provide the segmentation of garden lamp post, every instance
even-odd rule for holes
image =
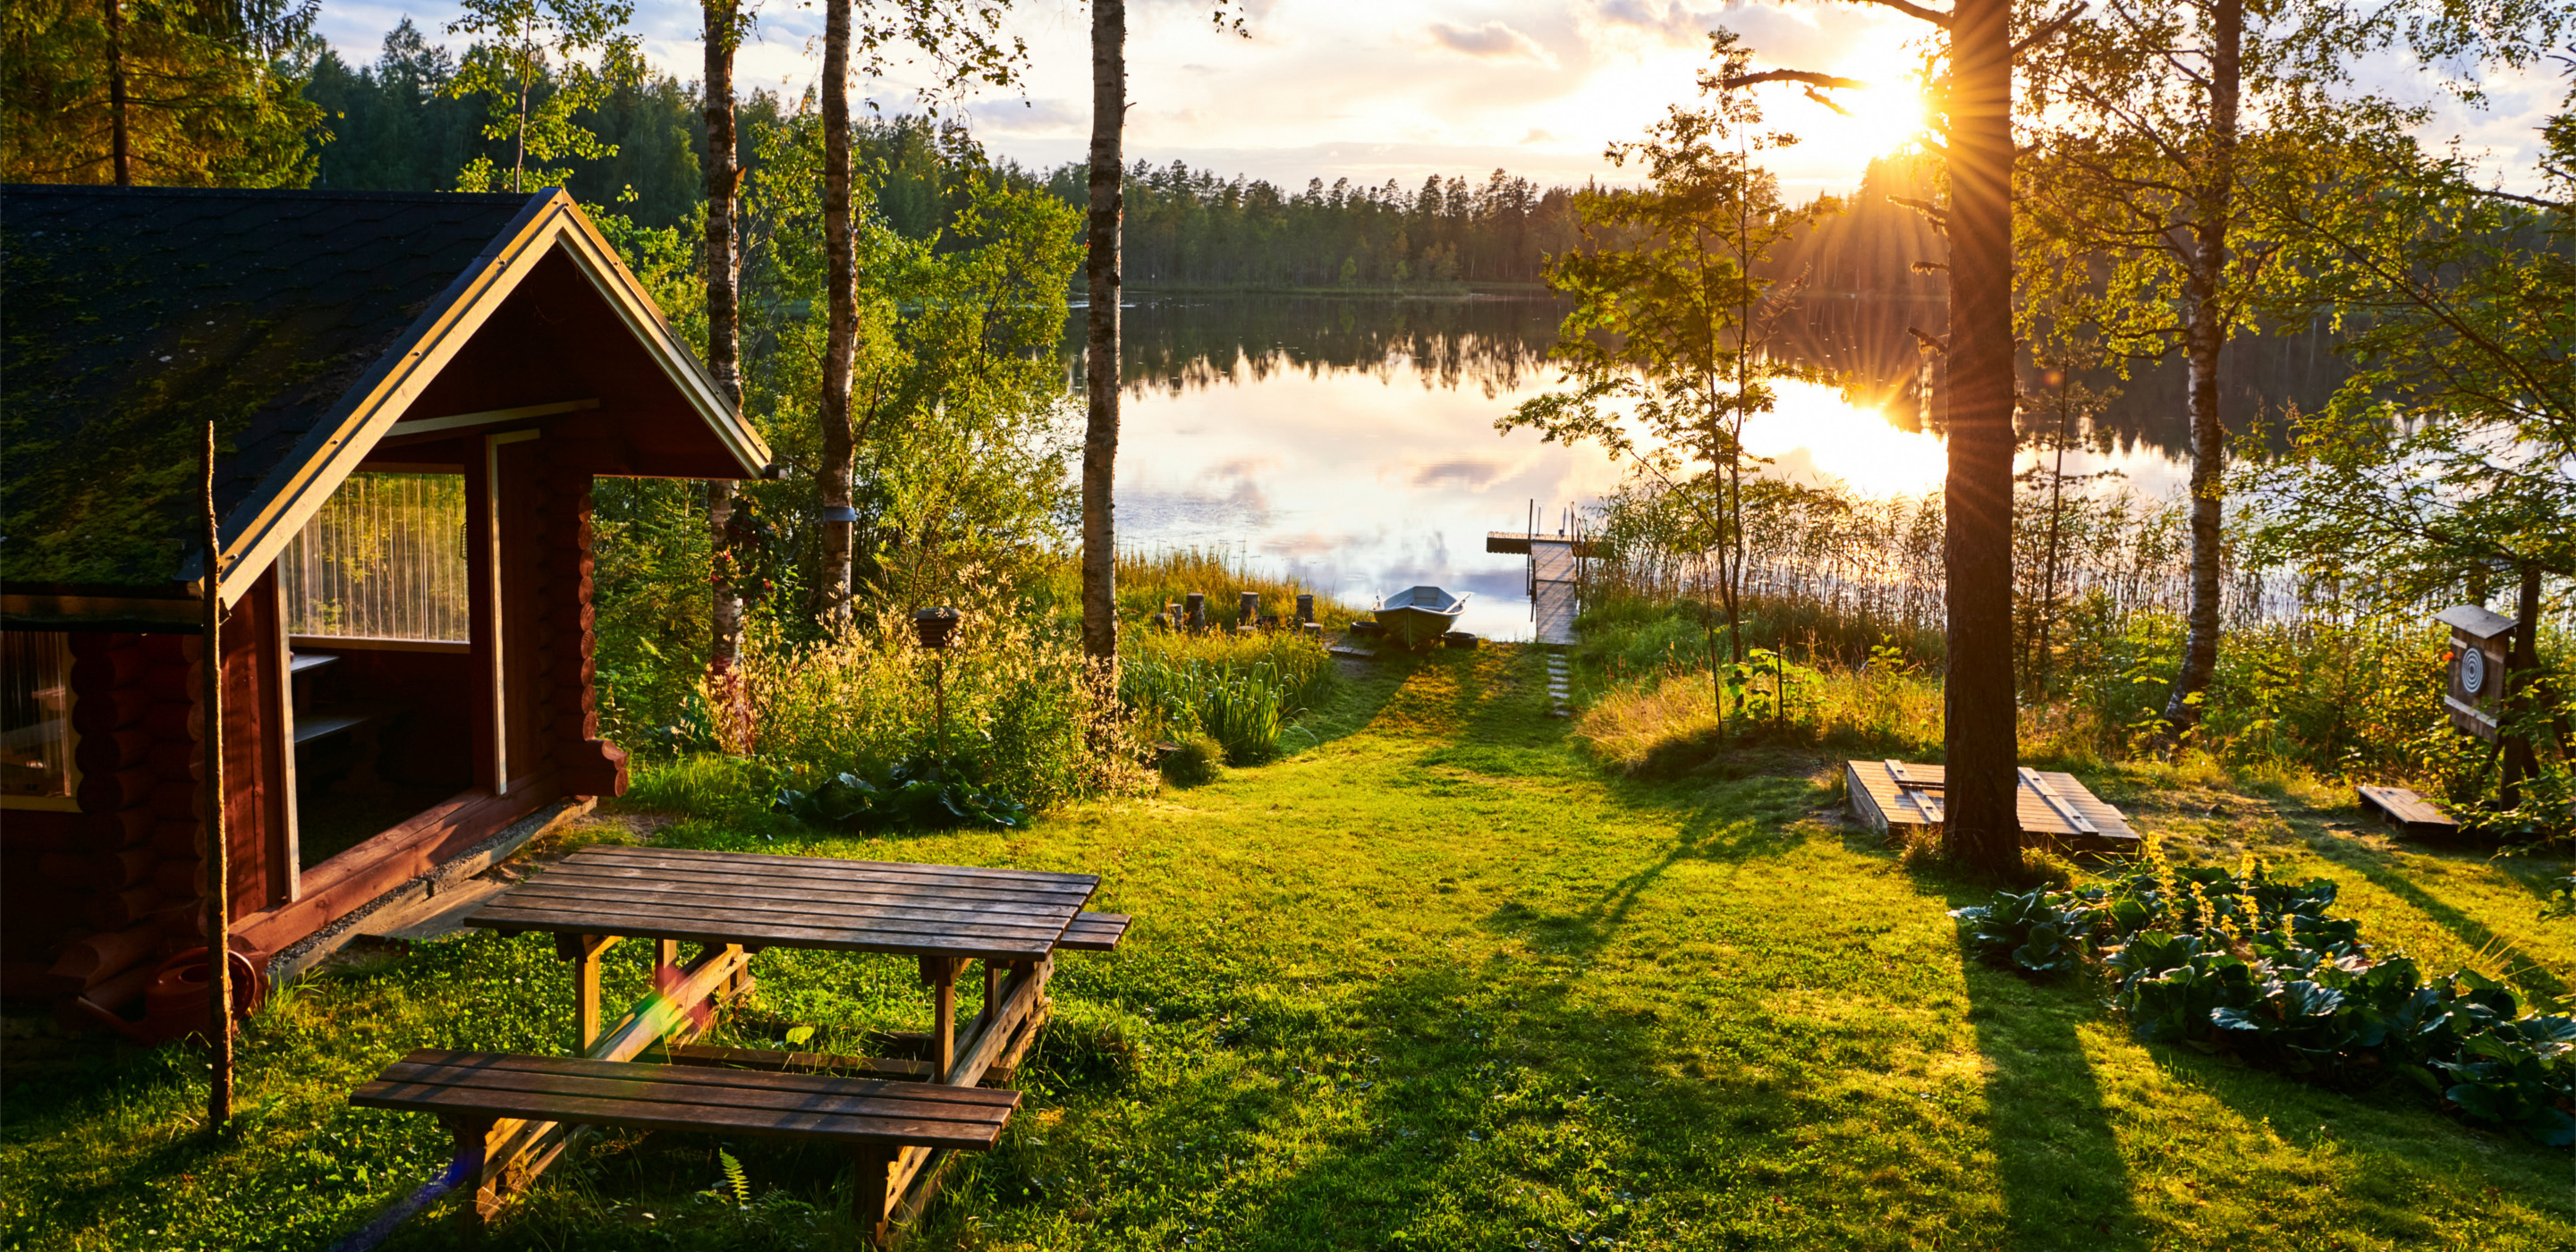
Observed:
[[[946,757],[946,723],[944,701],[944,658],[963,615],[951,606],[919,609],[912,618],[919,644],[932,653],[934,660],[934,698],[937,722],[937,749],[944,768]]]

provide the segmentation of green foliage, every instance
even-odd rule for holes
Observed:
[[[1005,829],[1024,827],[1030,818],[1027,806],[1002,793],[984,789],[957,775],[955,767],[927,757],[895,762],[874,771],[874,778],[843,771],[808,791],[781,789],[772,809],[811,825],[864,831],[937,829],[960,825]]]
[[[2279,881],[2257,868],[2241,874],[2218,868],[2174,868],[2153,861],[2083,889],[1997,894],[1989,905],[1951,910],[1970,927],[1966,942],[1984,959],[2041,974],[2069,971],[2096,957],[2114,988],[2114,1003],[2140,1039],[2227,1052],[2288,1072],[2350,1083],[2393,1074],[2410,1078],[2469,1118],[2513,1127],[2554,1148],[2576,1143],[2576,1018],[2544,1012],[2518,1016],[2518,999],[2505,985],[2467,969],[2429,982],[2403,954],[2375,952],[2361,940],[2359,920],[2331,913],[2338,891],[2333,880]]]
[[[1982,959],[2040,975],[2073,970],[2086,958],[2086,938],[2094,927],[2098,909],[2063,892],[2035,890],[2018,894],[2002,892],[1990,904],[1950,910],[1950,915],[1970,924],[1969,943]]]
[[[1058,623],[1035,619],[1001,594],[969,588],[956,602],[965,616],[945,654],[919,648],[907,613],[884,609],[819,642],[804,643],[758,621],[748,630],[740,670],[754,757],[785,786],[803,789],[846,772],[881,781],[895,762],[937,760],[943,775],[1040,810],[1085,796],[1136,790],[1145,780],[1134,734],[1119,715],[1116,697],[1091,675],[1074,637]]]
[[[485,140],[509,140],[506,169],[495,158],[476,155],[457,175],[457,190],[519,192],[565,183],[566,171],[543,164],[574,159],[599,160],[617,152],[575,115],[598,107],[614,89],[644,77],[639,37],[626,29],[632,14],[632,0],[459,0],[463,15],[448,24],[447,33],[473,36],[476,40],[443,90],[457,98],[482,97],[486,106]]]
[[[120,0],[121,42],[129,85],[128,126],[132,181],[139,186],[303,187],[316,173],[307,136],[326,120],[304,94],[316,6],[217,3],[213,0]],[[16,0],[0,9],[0,181],[97,184],[114,183],[106,5],[83,0]]]
[[[1640,189],[1588,190],[1577,197],[1585,246],[1552,257],[1545,268],[1548,283],[1574,300],[1551,354],[1575,388],[1528,399],[1494,424],[1501,431],[1532,427],[1550,442],[1598,444],[1614,460],[1628,459],[1650,487],[1635,515],[1666,547],[1715,558],[1717,598],[1724,608],[1732,659],[1745,659],[1739,621],[1748,546],[1748,517],[1800,492],[1786,482],[1759,474],[1768,459],[1751,454],[1743,439],[1746,422],[1776,409],[1778,381],[1822,379],[1821,371],[1768,348],[1789,293],[1762,272],[1769,253],[1839,208],[1828,198],[1794,209],[1781,199],[1777,177],[1754,162],[1754,153],[1793,144],[1795,137],[1759,130],[1764,117],[1744,79],[1752,54],[1731,31],[1711,32],[1711,67],[1699,81],[1710,101],[1698,109],[1676,106],[1638,142],[1611,145],[1614,161],[1641,160],[1649,181]]]
[[[737,1205],[748,1205],[752,1199],[748,1176],[741,1163],[730,1151],[719,1148],[717,1153],[723,1175],[723,1187]]]
[[[2462,582],[2534,568],[2560,580],[2576,578],[2576,485],[2557,469],[2576,444],[2576,219],[2566,203],[2531,205],[2488,194],[2464,157],[2424,155],[2406,135],[2355,136],[2346,162],[2300,192],[2264,201],[2260,208],[2297,247],[2295,271],[2311,276],[2299,296],[2336,317],[2357,370],[2324,411],[2287,415],[2284,452],[2250,441],[2243,485],[2261,501],[2259,547],[2322,576],[2346,578],[2393,602],[2449,593]],[[2576,88],[2570,88],[2541,169],[2562,199],[2575,194]]]
[[[1227,764],[1255,765],[1277,756],[1287,726],[1312,708],[1312,700],[1324,690],[1330,671],[1329,659],[1320,646],[1285,636],[1270,645],[1185,649],[1145,644],[1120,660],[1120,700],[1143,721],[1145,734],[1183,740],[1203,733],[1221,745]]]
[[[1140,160],[1124,175],[1121,244],[1122,280],[1130,287],[1453,289],[1463,283],[1536,282],[1543,256],[1572,248],[1576,238],[1575,189],[1540,186],[1497,169],[1481,182],[1432,175],[1411,191],[1391,178],[1378,187],[1312,179],[1300,193],[1259,179],[1231,178],[1177,161],[1157,169]],[[1087,203],[1087,167],[1077,163],[1056,167],[1044,176],[1048,194],[1077,209]]]
[[[1204,734],[1183,735],[1171,751],[1164,755],[1159,767],[1166,781],[1178,787],[1195,787],[1214,781],[1223,774],[1225,754],[1224,745]]]

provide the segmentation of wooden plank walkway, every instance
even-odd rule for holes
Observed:
[[[1577,555],[1575,542],[1562,539],[1534,538],[1529,541],[1532,570],[1532,594],[1535,616],[1535,640],[1542,645],[1572,645],[1575,641],[1573,625],[1578,606]]]
[[[1494,554],[1520,554],[1529,556],[1529,588],[1533,603],[1534,640],[1541,645],[1566,646],[1575,642],[1573,623],[1578,607],[1581,560],[1601,555],[1596,540],[1516,532],[1488,531],[1485,551]]]

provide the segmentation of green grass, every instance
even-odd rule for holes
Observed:
[[[1905,866],[1834,815],[1824,761],[1779,755],[1659,783],[1601,771],[1546,717],[1536,657],[1492,646],[1410,660],[1392,676],[1348,682],[1314,725],[1321,745],[1187,792],[1072,806],[1027,831],[831,839],[758,813],[684,819],[655,837],[698,846],[1087,870],[1105,876],[1097,906],[1139,916],[1123,951],[1062,961],[1056,1018],[1023,1079],[1028,1099],[1003,1148],[958,1170],[915,1248],[2003,1248],[2032,1249],[2568,1247],[2576,1242],[2571,1156],[2458,1123],[2403,1089],[2332,1091],[2188,1050],[2135,1044],[2081,984],[2041,985],[1963,961],[1950,909],[1985,893]],[[219,1149],[195,1133],[202,1064],[184,1050],[11,1039],[0,1153],[0,1208],[11,1248],[320,1248],[435,1171],[445,1139],[428,1118],[346,1109],[347,1087],[418,1044],[563,1050],[570,1034],[568,973],[543,940],[474,937],[335,973],[270,1008],[245,1036],[242,1130]],[[2258,854],[2337,879],[2372,940],[2413,949],[2430,968],[2472,962],[2546,995],[2576,983],[2576,923],[2536,921],[2544,869],[2397,846],[2359,829],[2345,798],[2288,784],[2242,785],[2217,772],[2134,769],[2093,778],[2180,859]],[[710,1136],[605,1136],[569,1154],[493,1231],[492,1248],[837,1247],[842,1163],[825,1150]],[[912,966],[890,959],[770,952],[757,957],[758,1001],[730,1036],[815,1024],[818,1047],[853,1047],[861,1030],[927,1016]],[[710,814],[738,784],[704,770],[665,794]],[[720,1146],[743,1162],[753,1204],[714,1199]],[[642,993],[641,952],[612,953],[611,996]],[[394,1246],[444,1247],[445,1231],[424,1219]]]

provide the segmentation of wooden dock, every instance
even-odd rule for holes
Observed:
[[[1488,532],[1486,546],[1487,553],[1527,555],[1530,559],[1528,585],[1533,605],[1534,639],[1541,645],[1570,645],[1575,642],[1573,624],[1579,605],[1585,562],[1596,555],[1594,542],[1580,537],[1547,536],[1524,532]]]
[[[2099,799],[2070,774],[2022,768],[2017,793],[2017,817],[2023,844],[2049,846],[2068,852],[2125,853],[2136,851],[2142,840],[2116,808]],[[1853,760],[1846,764],[1852,813],[1893,839],[1901,830],[1938,835],[1945,825],[1946,770],[1942,765]]]

